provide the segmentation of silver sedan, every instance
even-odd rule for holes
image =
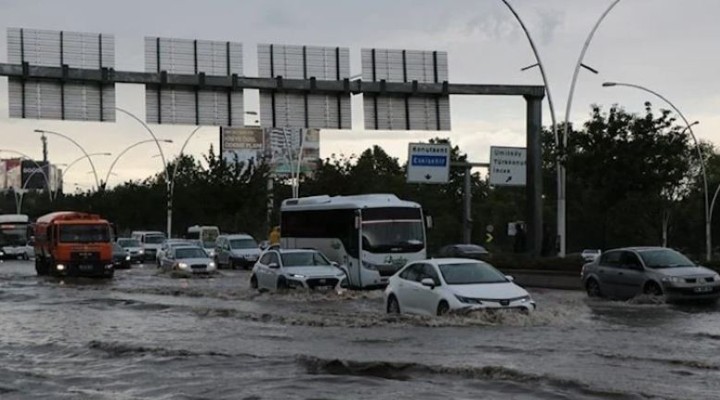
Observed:
[[[608,250],[594,261],[583,266],[581,275],[584,286],[590,297],[606,297],[622,299],[630,298],[641,294],[663,296],[669,301],[680,300],[693,300],[714,301],[720,298],[720,275],[713,270],[697,265],[685,256],[675,250],[659,247],[634,247]]]

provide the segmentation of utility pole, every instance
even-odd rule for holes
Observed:
[[[47,139],[46,135],[43,133],[41,137],[42,146],[43,158],[43,162],[47,164],[48,158]]]

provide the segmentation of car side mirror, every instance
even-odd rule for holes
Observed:
[[[272,263],[268,264],[268,267],[272,269],[278,269],[279,267],[280,266],[276,263]]]
[[[510,275],[507,275],[505,276],[508,281],[510,282],[514,282],[514,277]]]
[[[421,280],[421,284],[426,287],[429,287],[430,289],[434,289],[435,285],[436,287],[435,281],[431,278],[425,278]]]
[[[331,265],[335,267],[339,267],[339,264],[337,262],[333,261],[332,260]]]

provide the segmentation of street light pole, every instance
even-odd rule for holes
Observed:
[[[110,156],[113,154],[111,153],[107,152],[105,153],[91,153],[87,155],[85,155],[74,160],[65,167],[60,176],[61,183],[63,180],[64,182],[64,178],[70,168],[78,162],[86,158],[89,158],[95,156]],[[57,193],[56,196],[54,197],[57,197]]]
[[[708,183],[704,159],[700,145],[691,127],[696,123],[691,124],[677,107],[665,97],[658,93],[645,87],[636,84],[612,82],[603,82],[602,87],[613,87],[620,86],[629,87],[641,90],[651,94],[659,98],[669,105],[682,119],[690,133],[695,145],[701,169],[703,180],[705,199],[705,225],[706,247],[706,260],[710,262],[712,255],[712,241],[711,232],[710,209]]]
[[[597,75],[597,71],[588,67],[583,64],[583,59],[593,37],[602,22],[612,9],[618,4],[620,0],[615,0],[605,11],[596,22],[585,41],[577,61],[573,74],[567,100],[564,124],[563,127],[562,150],[561,174],[559,174],[560,182],[558,185],[561,189],[558,192],[558,204],[557,208],[558,214],[557,222],[558,228],[558,235],[560,242],[559,256],[564,257],[566,254],[566,193],[567,186],[566,175],[567,170],[564,165],[566,158],[568,142],[569,121],[574,93],[579,74],[580,69],[584,67]]]
[[[126,153],[133,148],[140,145],[148,143],[153,143],[156,141],[153,139],[146,139],[148,140],[143,140],[135,143],[127,147],[122,151],[118,155],[113,161],[110,166],[107,172],[105,180],[103,183],[103,187],[106,187],[113,169],[120,158]],[[161,142],[168,143],[173,143],[173,140],[164,139],[160,139]]]
[[[166,198],[167,196],[166,211],[167,216],[166,223],[167,237],[170,238],[172,229],[172,197],[170,193],[171,178],[168,169],[168,165],[160,142],[154,133],[146,123],[132,113],[124,109],[115,106],[116,110],[130,117],[142,125],[151,136],[158,148],[162,160],[166,183]]]
[[[39,129],[35,129],[34,132],[44,134],[50,134],[62,137],[71,142],[82,151],[85,156],[88,160],[91,166],[94,175],[96,186],[99,190],[99,181],[96,169],[93,162],[88,153],[83,146],[82,146],[76,141],[70,137],[64,134],[57,132]]]

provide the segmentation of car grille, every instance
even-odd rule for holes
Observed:
[[[71,252],[70,256],[72,261],[78,262],[95,261],[100,261],[100,252],[82,251],[79,252]]]
[[[686,278],[685,281],[687,283],[695,283],[706,282],[710,283],[714,282],[714,278],[712,277],[707,277],[703,278]]]
[[[192,270],[199,269],[205,269],[208,267],[204,264],[194,264],[190,266]]]
[[[307,279],[306,282],[309,288],[319,287],[324,286],[329,286],[333,287],[337,285],[339,279],[335,278],[310,278],[312,279]]]
[[[481,299],[483,298],[475,299],[480,301],[483,303],[495,303],[504,306],[506,306],[515,301],[520,300],[527,297],[524,296],[523,297],[519,297],[507,299]]]

